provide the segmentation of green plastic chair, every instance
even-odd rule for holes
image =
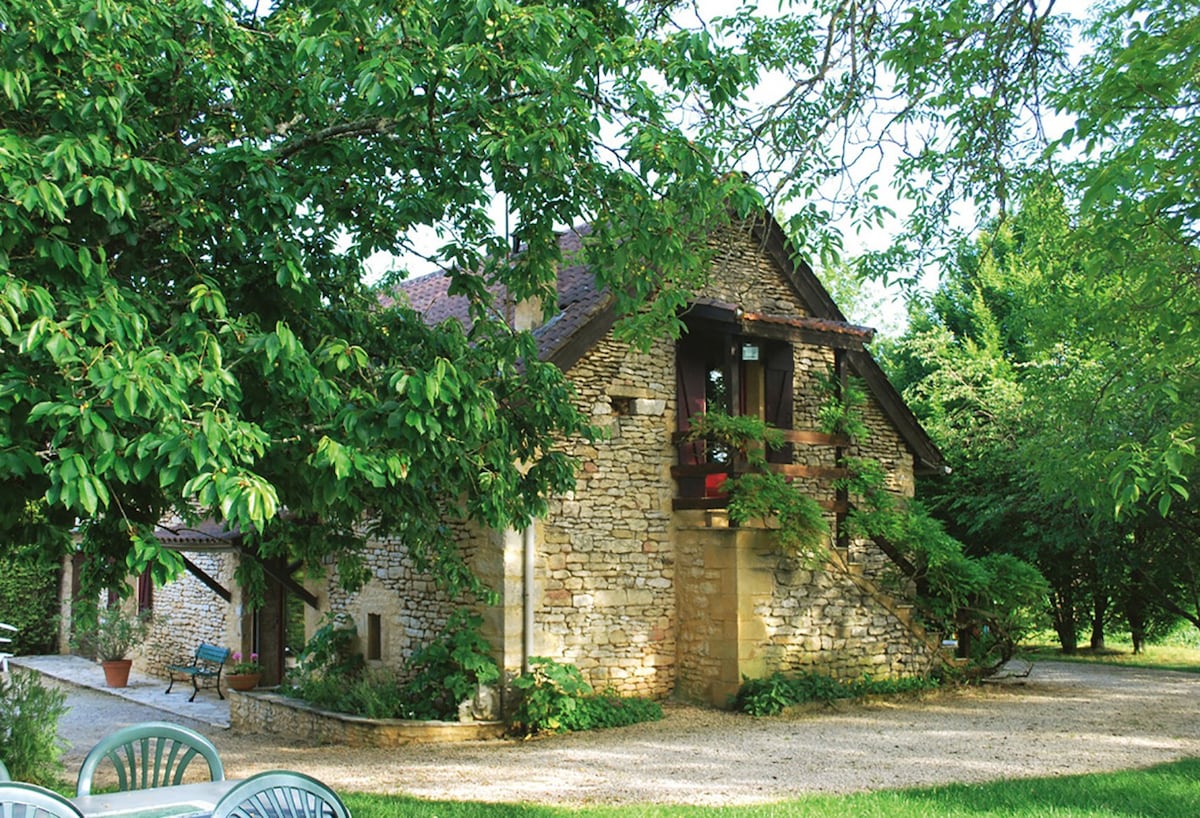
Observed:
[[[25,818],[83,818],[83,813],[71,802],[59,794],[39,786],[25,783],[7,781],[0,783],[0,817],[11,818],[18,814]]]
[[[0,782],[6,782],[11,780],[11,777],[3,761],[0,761]]]
[[[278,770],[257,774],[239,783],[224,795],[214,808],[211,818],[351,818],[349,810],[335,792],[322,782],[298,772]]]
[[[207,762],[211,780],[218,781],[225,779],[224,768],[214,745],[200,733],[182,726],[165,722],[145,722],[120,729],[101,741],[88,753],[78,774],[77,796],[90,795],[95,774],[103,762],[109,761],[116,770],[118,791],[146,789],[183,783],[184,773],[193,760],[200,758]]]

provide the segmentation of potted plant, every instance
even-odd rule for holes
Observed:
[[[231,689],[241,691],[251,690],[257,686],[261,678],[262,667],[258,661],[258,653],[251,653],[248,659],[243,659],[241,652],[234,652],[231,657],[233,662],[230,672],[226,674],[227,686]]]
[[[107,608],[88,610],[77,619],[73,645],[92,657],[104,667],[107,685],[111,687],[126,687],[132,662],[128,654],[147,637],[150,627],[150,612],[131,613],[124,611],[118,604]]]

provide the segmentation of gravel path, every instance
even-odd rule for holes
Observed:
[[[405,793],[428,798],[561,804],[666,802],[693,804],[731,804],[773,801],[809,792],[839,793],[910,786],[1118,770],[1200,755],[1200,675],[1041,661],[1027,679],[897,701],[842,704],[775,718],[761,719],[673,704],[662,722],[533,740],[410,746],[384,750],[297,746],[260,736],[239,736],[193,724],[216,741],[230,778],[278,767],[302,770],[343,790]],[[73,775],[90,745],[114,727],[164,715],[98,692],[70,688],[71,712],[60,722],[60,735],[73,745],[65,760]]]

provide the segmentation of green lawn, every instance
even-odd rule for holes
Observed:
[[[1093,775],[1011,780],[981,785],[958,785],[868,793],[846,796],[815,796],[758,806],[736,806],[715,808],[651,806],[562,808],[545,806],[414,800],[402,797],[352,794],[345,799],[355,818],[639,818],[678,818],[684,816],[704,818],[925,818],[932,816],[971,818],[1129,818],[1147,816],[1158,818],[1196,818],[1200,813],[1200,759],[1191,759],[1135,771]]]
[[[1133,654],[1131,642],[1118,639],[1107,639],[1104,651],[1093,651],[1084,645],[1075,655],[1062,654],[1058,644],[1047,634],[1022,647],[1018,655],[1035,662],[1039,659],[1099,663],[1142,668],[1200,673],[1200,649],[1191,637],[1187,640],[1175,639],[1146,646],[1140,654]]]

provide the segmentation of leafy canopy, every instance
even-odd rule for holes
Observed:
[[[338,561],[347,584],[363,580],[360,548],[365,535],[402,537],[451,589],[473,585],[449,532],[459,517],[493,527],[520,526],[572,482],[572,465],[552,443],[591,432],[559,370],[538,362],[534,342],[502,325],[494,284],[516,299],[551,292],[560,253],[553,230],[585,220],[596,226],[584,255],[640,336],[672,326],[674,311],[708,270],[700,239],[713,222],[755,200],[741,178],[717,174],[710,154],[671,122],[672,99],[699,96],[717,112],[738,92],[743,68],[703,35],[664,31],[618,2],[469,3],[283,0],[264,12],[228,0],[13,0],[0,6],[0,525],[9,541],[63,542],[77,520],[97,586],[151,565],[160,580],[179,568],[178,557],[160,547],[152,528],[165,515],[222,520],[263,560]],[[411,251],[420,228],[435,229],[444,242],[431,257],[451,270],[453,292],[471,298],[473,325],[429,327],[401,304],[384,308],[363,277],[367,257]],[[487,208],[499,196],[509,204],[511,236],[497,229]],[[263,576],[249,560],[241,579],[253,589]]]

